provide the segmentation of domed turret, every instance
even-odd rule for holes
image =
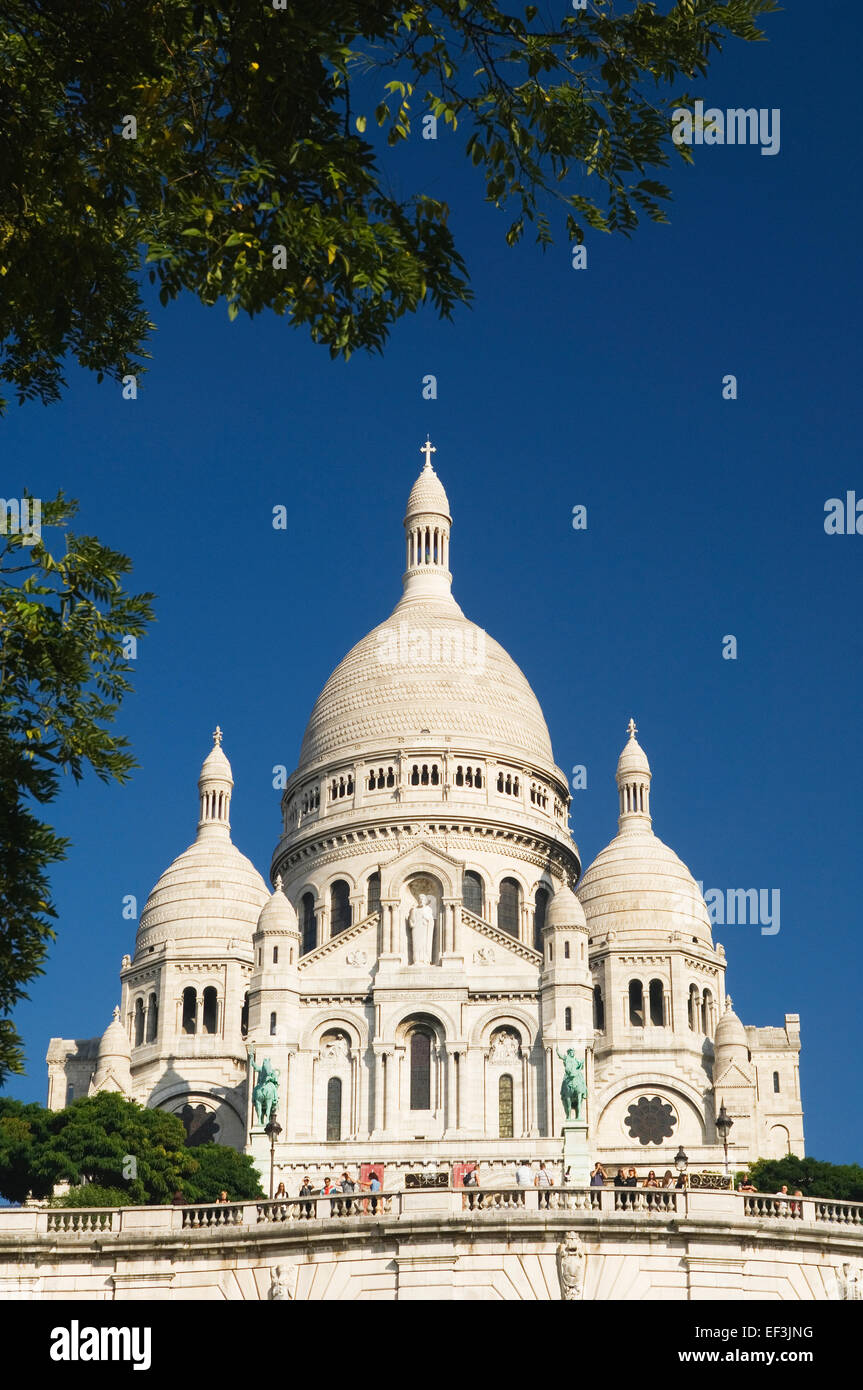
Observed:
[[[218,938],[243,941],[249,945],[262,907],[269,896],[264,880],[252,864],[231,842],[229,810],[233,781],[230,764],[221,747],[222,731],[217,728],[214,734],[214,746],[204,762],[199,779],[200,811],[196,839],[163,873],[150,893],[140,919],[136,947],[136,958],[148,947],[171,939],[179,942],[187,939]]]
[[[651,772],[646,755],[635,738],[636,726],[630,719],[629,739],[619,759],[616,777],[620,799],[619,834],[596,857],[579,883],[578,896],[583,905],[593,941],[612,932],[618,936],[667,939],[675,932],[683,939],[694,940],[712,949],[711,927],[706,905],[692,875],[676,854],[653,833],[649,807]]]
[[[120,1008],[115,1006],[112,1020],[102,1036],[98,1049],[96,1067],[90,1087],[90,1094],[95,1094],[101,1091],[112,1091],[127,1095],[131,1088],[131,1049],[128,1036],[120,1020]]]
[[[275,890],[262,909],[257,922],[256,936],[271,933],[283,934],[288,933],[299,935],[299,930],[296,912],[282,890],[282,875],[277,875],[275,881]]]
[[[546,928],[568,927],[587,931],[587,924],[583,906],[574,892],[568,885],[564,885],[554,894],[546,916]]]
[[[724,1012],[717,1025],[714,1038],[715,1059],[714,1074],[719,1076],[731,1062],[747,1063],[749,1059],[749,1047],[745,1028],[733,1009],[731,997],[726,995]]]

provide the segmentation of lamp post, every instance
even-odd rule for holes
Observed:
[[[683,1178],[683,1186],[687,1185],[685,1177],[688,1166],[688,1157],[681,1144],[679,1148],[674,1160],[675,1166],[681,1178]]]
[[[715,1121],[717,1131],[719,1132],[723,1143],[724,1153],[724,1162],[725,1174],[727,1177],[729,1173],[728,1152],[728,1140],[730,1131],[733,1126],[733,1121],[726,1111],[724,1101],[721,1103],[720,1111]]]
[[[274,1156],[275,1144],[283,1128],[274,1117],[265,1127],[264,1132],[268,1135],[270,1142],[270,1170],[269,1193],[270,1199],[273,1199],[274,1179]]]

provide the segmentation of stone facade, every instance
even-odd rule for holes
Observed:
[[[158,881],[141,916],[134,952],[121,967],[121,1046],[114,1023],[101,1040],[50,1042],[50,1105],[107,1085],[181,1115],[192,1134],[249,1149],[266,1172],[271,1147],[252,1109],[253,1068],[267,1058],[280,1075],[274,1171],[293,1193],[302,1179],[374,1163],[391,1179],[478,1161],[489,1176],[511,1171],[516,1155],[562,1171],[561,1054],[572,1048],[586,1060],[589,1153],[607,1163],[667,1169],[682,1143],[694,1169],[721,1170],[725,1156],[714,1122],[722,1102],[733,1119],[729,1157],[735,1168],[767,1154],[803,1153],[798,1017],[789,1013],[782,1028],[744,1028],[725,992],[726,959],[690,870],[654,834],[650,809],[651,770],[632,723],[617,769],[618,833],[584,874],[569,826],[570,793],[554,757],[541,709],[522,672],[496,642],[466,618],[450,592],[450,503],[428,459],[407,503],[404,592],[391,617],[353,647],[327,682],[313,710],[295,771],[283,791],[281,833],[270,861],[273,892],[231,841],[232,774],[218,733],[200,774],[198,836]]]

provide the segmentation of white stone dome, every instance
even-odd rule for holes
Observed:
[[[587,924],[584,909],[577,896],[568,885],[564,885],[553,896],[546,915],[546,927],[558,927],[565,926],[586,929]]]
[[[416,514],[433,513],[451,519],[449,502],[443,485],[429,462],[424,468],[413,485],[406,508],[406,516],[410,517]]]
[[[744,1062],[748,1057],[749,1048],[745,1028],[738,1016],[733,1009],[731,999],[727,996],[725,1011],[717,1024],[714,1036],[714,1046],[717,1053],[739,1054]]]
[[[115,1009],[113,1018],[99,1041],[97,1057],[100,1064],[113,1059],[129,1059],[131,1055],[131,1047],[127,1033],[120,1020],[119,1009]]]
[[[140,920],[136,950],[156,939],[238,938],[250,943],[262,908],[270,896],[263,878],[251,862],[227,839],[198,839],[171,864],[158,880],[148,898]]]
[[[450,596],[401,602],[387,621],[379,625],[352,648],[330,676],[314,706],[301,747],[300,768],[382,746],[391,747],[401,739],[414,740],[425,730],[433,738],[449,737],[455,745],[523,757],[553,769],[554,762],[549,734],[539,703],[523,673],[506,651],[465,615]]]
[[[263,907],[258,918],[257,929],[258,933],[265,933],[269,931],[298,933],[299,931],[296,912],[282,890],[281,876],[277,876],[276,888]]]
[[[625,830],[600,852],[585,873],[578,887],[578,896],[585,910],[591,937],[596,938],[614,930],[618,937],[645,938],[661,936],[666,940],[672,932],[679,932],[684,939],[695,937],[700,944],[712,947],[711,927],[707,908],[690,871],[674,852],[649,830]]]

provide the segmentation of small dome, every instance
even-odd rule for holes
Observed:
[[[733,1010],[731,998],[727,995],[725,1010],[716,1027],[714,1038],[714,1047],[717,1052],[721,1049],[725,1052],[732,1050],[742,1049],[743,1059],[748,1059],[748,1041],[744,1025]]]
[[[409,496],[406,511],[406,517],[417,514],[430,513],[441,515],[450,521],[452,520],[447,495],[441,481],[428,461],[414,484]]]
[[[215,743],[202,765],[199,781],[203,782],[212,779],[225,780],[233,784],[232,771],[230,763],[222,749],[219,743]]]
[[[98,1060],[100,1064],[110,1059],[129,1059],[131,1055],[131,1049],[128,1036],[120,1021],[120,1009],[115,1007],[113,1019],[103,1034],[98,1047]]]
[[[630,721],[630,737],[619,757],[616,774],[618,779],[627,778],[635,774],[641,774],[650,777],[651,771],[647,756],[635,737],[635,728],[634,721]]]
[[[578,896],[583,906],[592,936],[604,935],[613,929],[619,937],[640,938],[665,937],[676,931],[686,938],[696,937],[700,943],[712,947],[711,927],[707,907],[689,870],[672,850],[648,829],[625,830],[599,853],[584,875],[578,889]]]
[[[587,923],[583,906],[574,892],[568,885],[564,885],[554,895],[548,909],[546,917],[546,926],[559,927],[566,926],[587,930]]]
[[[257,933],[264,933],[268,931],[291,932],[299,934],[298,922],[296,912],[282,890],[282,880],[280,874],[276,879],[275,891],[262,908],[257,925]]]
[[[158,880],[148,898],[140,919],[137,940],[137,952],[144,946],[168,939],[235,938],[250,944],[261,910],[269,896],[265,882],[250,860],[239,851],[228,838],[214,839],[199,838],[174,861]]]

